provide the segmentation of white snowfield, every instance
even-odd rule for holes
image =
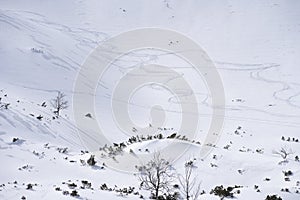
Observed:
[[[121,154],[109,158],[102,149],[103,158],[96,157],[97,165],[91,166],[86,162],[93,154],[82,141],[73,116],[72,101],[74,86],[80,68],[90,53],[105,40],[129,30],[152,27],[172,30],[187,36],[196,42],[203,48],[215,65],[222,80],[225,94],[225,109],[224,124],[219,139],[208,156],[202,159],[198,155],[209,128],[212,110],[211,97],[203,78],[197,75],[192,65],[173,54],[158,50],[137,50],[121,57],[110,65],[99,81],[95,94],[95,116],[86,114],[90,120],[96,120],[101,126],[106,138],[113,143],[127,143],[123,151],[135,154],[150,154],[169,145],[171,140],[165,137],[180,130],[181,108],[175,96],[165,88],[153,85],[142,87],[133,94],[128,105],[129,115],[138,127],[149,127],[149,131],[158,130],[165,138],[143,141],[131,144],[125,142],[133,135],[142,134],[147,136],[148,132],[142,133],[133,126],[130,134],[124,134],[115,123],[111,105],[111,98],[120,78],[132,69],[149,64],[160,64],[168,66],[182,75],[194,91],[181,91],[183,95],[196,94],[198,105],[199,123],[195,137],[187,141],[178,141],[182,146],[190,145],[189,149],[177,160],[173,163],[172,171],[177,174],[184,174],[184,164],[187,160],[195,158],[195,174],[201,185],[201,194],[197,199],[221,199],[210,192],[217,186],[242,186],[234,190],[234,198],[241,200],[266,199],[267,195],[276,195],[285,200],[295,200],[300,199],[300,46],[300,1],[293,0],[285,1],[191,1],[159,0],[155,1],[89,0],[63,1],[56,0],[42,1],[0,0],[0,187],[0,199],[140,199],[141,194],[145,199],[149,199],[150,191],[139,190],[140,183],[136,174],[121,172],[110,168],[106,163],[119,161]],[[166,121],[162,127],[151,126],[150,108],[155,105],[161,105],[165,110]],[[56,118],[50,100],[56,97],[58,91],[64,92],[69,103],[69,107],[61,111],[60,116]],[[134,187],[134,193],[124,194],[117,189]],[[289,154],[284,158],[278,154],[283,147]],[[112,190],[100,188],[105,184]],[[177,41],[164,41],[172,45]]]

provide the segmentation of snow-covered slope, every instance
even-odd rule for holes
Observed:
[[[205,194],[200,195],[198,199],[220,199],[209,192],[217,185],[231,186],[240,185],[240,194],[235,194],[237,199],[265,199],[267,195],[277,194],[284,199],[300,199],[300,163],[295,157],[300,155],[300,98],[299,66],[300,38],[300,1],[253,1],[249,3],[242,1],[173,1],[169,0],[153,1],[90,0],[62,1],[33,1],[1,0],[0,5],[0,161],[0,199],[19,199],[23,196],[29,199],[63,199],[74,198],[70,195],[64,195],[63,191],[78,191],[81,199],[116,199],[125,198],[119,192],[102,190],[100,186],[105,183],[110,187],[122,188],[132,186],[138,191],[139,183],[135,175],[114,170],[106,166],[108,162],[116,162],[110,158],[97,158],[97,165],[92,167],[85,163],[92,153],[85,152],[88,148],[82,142],[73,116],[72,99],[75,81],[82,65],[90,53],[105,40],[125,31],[141,28],[154,27],[177,31],[191,38],[202,47],[214,63],[222,80],[225,93],[225,120],[220,139],[210,154],[203,160],[198,154],[208,131],[212,113],[211,96],[202,79],[196,76],[189,64],[170,54],[164,54],[160,51],[138,51],[134,56],[126,55],[115,62],[103,75],[95,92],[95,111],[97,116],[92,116],[90,120],[97,120],[102,126],[107,138],[112,142],[118,143],[127,141],[130,136],[123,133],[115,123],[111,108],[111,99],[114,88],[120,78],[133,67],[149,64],[162,64],[169,65],[184,75],[192,87],[198,101],[199,115],[199,125],[195,140],[202,144],[192,143],[189,149],[173,164],[175,173],[183,173],[183,164],[187,159],[196,158],[197,175]],[[151,105],[161,105],[168,108],[166,114],[167,120],[163,127],[151,127],[166,136],[178,131],[181,118],[180,107],[173,99],[173,95],[154,86],[137,91],[131,100],[129,107],[130,116],[140,126],[147,126],[152,122],[149,116]],[[155,140],[132,143],[125,148],[124,152],[139,154],[148,154],[172,143],[167,139]],[[55,117],[50,101],[56,96],[58,91],[64,92],[70,106],[62,112],[60,117]],[[283,148],[294,152],[287,157],[287,162],[274,152]],[[139,200],[139,195],[129,194],[126,198]],[[83,186],[82,180],[92,183],[91,188]],[[138,192],[148,199],[149,192],[142,190]],[[283,172],[290,170],[294,175],[286,177]],[[132,135],[139,134],[139,130],[133,129]],[[190,142],[179,141],[183,147]],[[28,184],[33,184],[33,189],[27,189]],[[67,186],[74,182],[77,186]],[[115,158],[122,158],[122,153]],[[280,190],[288,188],[289,192]]]

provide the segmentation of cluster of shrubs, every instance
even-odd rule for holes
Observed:
[[[33,186],[37,186],[36,182],[35,184],[29,183],[26,185],[26,190],[33,190]],[[23,185],[24,185],[24,184],[23,183]]]
[[[255,188],[256,192],[261,192],[258,185],[254,185],[254,190]]]
[[[36,156],[40,158],[38,159],[41,159],[45,157],[45,153],[43,152],[40,153],[34,150],[33,151],[32,153]]]
[[[71,191],[63,190],[59,187],[55,187],[55,190],[58,191],[62,191],[62,194],[65,195],[69,195],[73,197],[80,197],[80,196],[77,190],[75,189],[78,189],[78,186],[77,184],[70,182],[72,180],[69,180],[68,183],[64,182],[62,182],[62,184],[66,184]],[[81,182],[81,186],[79,188],[82,189],[89,189],[93,190],[92,185],[91,183],[85,180],[82,180]]]
[[[138,191],[135,190],[135,187],[130,187],[132,186],[120,188],[115,185],[115,187],[114,188],[108,187],[106,183],[104,183],[100,185],[100,190],[102,190],[111,192],[115,192],[122,196],[126,195],[126,196],[131,194],[134,195],[140,195]]]
[[[282,187],[281,192],[289,192],[291,191],[287,188],[283,188]]]
[[[173,192],[175,193],[164,193],[163,195],[159,195],[156,199],[155,196],[153,193],[150,197],[150,199],[165,200],[177,200],[181,199],[181,197],[179,193],[177,192]]]
[[[33,53],[42,53],[40,54],[45,53],[40,49],[39,49],[32,47],[31,50]]]
[[[286,176],[292,176],[293,174],[291,170],[287,170],[289,171],[283,171],[285,177]]]
[[[100,155],[104,158],[108,156],[109,158],[113,158],[118,155],[120,155],[127,146],[123,141],[122,143],[116,144],[118,143],[114,143],[113,146],[109,146],[106,144],[105,143],[104,147],[100,147],[99,150],[100,151],[101,151],[105,152]]]
[[[109,146],[106,144],[102,147],[99,148],[99,151],[102,151],[101,156],[103,158],[109,157],[110,158],[115,159],[115,156],[120,155],[123,153],[125,148],[130,145],[136,143],[140,142],[153,140],[158,139],[158,140],[165,139],[174,139],[186,141],[193,143],[200,144],[202,144],[198,141],[194,141],[189,140],[186,136],[177,135],[177,133],[174,133],[166,137],[162,136],[164,135],[160,133],[158,134],[152,136],[152,135],[143,136],[145,135],[138,135],[130,137],[126,142],[117,143],[113,143],[113,145],[111,146]],[[150,150],[145,150],[148,151]]]
[[[295,137],[291,138],[291,137],[286,138],[283,136],[280,138],[284,141],[291,142],[299,142],[299,139],[297,138],[293,138]]]
[[[242,132],[244,135],[245,131],[242,131],[242,127],[240,126],[238,126],[236,130],[233,132],[237,135],[242,135]]]
[[[293,192],[288,188],[281,188],[281,192],[286,192],[288,193]],[[297,194],[299,194],[300,193],[299,190],[298,191],[299,187],[297,190],[297,187],[296,187],[295,188],[294,192]],[[296,182],[296,186],[297,186],[299,186],[300,185],[300,181],[298,181]]]
[[[240,188],[243,186],[238,186],[236,185],[232,187],[233,186],[230,186],[226,188],[222,185],[218,186],[215,187],[215,188],[211,190],[210,194],[213,194],[220,197],[221,199],[228,198],[234,198],[234,194],[237,193],[235,194],[240,194],[240,190],[238,190],[234,191],[234,189]]]
[[[289,170],[287,171],[283,171],[284,177],[285,182],[286,181],[290,181],[290,178],[289,177],[293,175],[293,172]]]
[[[193,140],[192,141],[189,139],[184,135],[183,136],[176,133],[174,133],[166,137],[164,137],[164,135],[160,133],[152,136],[150,135],[145,136],[141,135],[132,136],[132,137],[128,139],[127,145],[133,144],[139,142],[152,140],[159,139],[174,139],[186,141],[193,143],[201,144],[200,143],[198,140],[197,142]]]
[[[96,165],[97,161],[95,159],[95,155],[90,155],[90,156],[86,161],[81,159],[80,160],[80,161],[83,166],[87,165],[92,166],[92,167]],[[103,166],[100,168],[102,169],[105,167]]]
[[[59,153],[63,153],[64,154],[68,153],[68,148],[66,147],[57,147],[56,149]]]
[[[264,153],[264,149],[262,148],[260,149],[256,149],[256,151],[257,153],[262,154]]]
[[[282,200],[282,198],[276,195],[268,195],[265,200]]]
[[[69,195],[73,197],[80,197],[80,196],[77,190],[72,190],[71,192],[67,191],[63,191],[62,194],[65,195]]]

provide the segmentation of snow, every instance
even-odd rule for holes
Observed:
[[[126,31],[142,28],[153,27],[173,30],[189,37],[203,48],[215,65],[222,80],[225,92],[225,115],[223,128],[220,139],[207,157],[203,158],[199,156],[211,119],[212,108],[210,92],[207,88],[203,78],[199,77],[189,63],[172,54],[167,54],[160,50],[147,50],[135,51],[121,57],[109,66],[102,77],[95,92],[95,116],[91,115],[90,120],[94,120],[101,124],[107,139],[116,143],[125,142],[133,135],[140,134],[140,129],[126,135],[117,126],[111,107],[111,100],[115,88],[120,78],[134,67],[149,64],[169,65],[187,79],[197,99],[199,112],[199,122],[197,134],[192,140],[200,141],[201,145],[184,141],[177,141],[182,149],[189,147],[183,155],[174,162],[174,172],[183,173],[184,162],[188,159],[196,158],[196,173],[205,193],[198,199],[220,199],[209,192],[217,185],[231,186],[238,185],[242,186],[240,194],[235,194],[236,199],[265,199],[267,195],[277,194],[286,200],[300,199],[300,183],[300,162],[295,160],[296,155],[300,156],[300,142],[294,142],[292,138],[300,140],[300,84],[299,80],[300,24],[300,1],[252,1],[251,4],[244,1],[177,1],[173,0],[143,1],[132,0],[128,1],[114,0],[38,1],[1,0],[0,8],[0,106],[9,103],[8,109],[0,107],[0,199],[21,199],[22,195],[29,199],[66,199],[75,198],[54,189],[59,187],[70,192],[74,190],[62,183],[69,181],[78,185],[76,189],[82,199],[139,199],[138,195],[129,195],[123,198],[115,192],[99,190],[101,184],[105,183],[110,187],[135,187],[138,191],[139,185],[137,176],[117,169],[119,164],[112,159],[97,157],[96,167],[83,164],[80,160],[86,161],[94,152],[82,152],[90,149],[82,142],[73,114],[72,103],[76,78],[83,63],[93,50],[104,41]],[[146,127],[151,131],[156,130],[166,136],[178,131],[181,120],[181,109],[172,93],[165,91],[163,87],[142,87],[133,94],[128,107],[129,115],[138,127]],[[147,149],[152,153],[173,143],[170,139],[155,140],[134,143],[127,146],[122,154],[116,156],[117,160],[135,159],[130,150],[139,155],[148,155]],[[55,118],[50,102],[58,92],[62,90],[69,102],[69,108],[63,110],[60,117]],[[148,127],[151,123],[150,108],[154,105],[161,105],[165,110],[166,120],[161,127]],[[293,154],[288,157],[288,162],[279,164],[283,159],[272,152],[281,148],[292,149]],[[82,179],[92,183],[92,189],[80,189]],[[285,181],[283,171],[293,171],[290,181]],[[36,184],[31,191],[26,189],[28,183]],[[141,189],[140,193],[146,198],[151,194]],[[59,152],[62,148],[68,148],[66,153]],[[282,192],[281,188],[288,188],[290,192]],[[253,188],[258,184],[260,192]],[[13,137],[19,139],[13,143]],[[41,115],[41,120],[36,118]]]

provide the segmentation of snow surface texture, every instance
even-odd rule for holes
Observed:
[[[110,187],[125,188],[132,187],[146,198],[150,196],[149,191],[139,190],[138,178],[133,174],[112,170],[104,164],[112,159],[103,149],[103,158],[96,158],[96,166],[90,166],[86,163],[91,154],[81,140],[74,119],[72,107],[73,87],[81,66],[92,51],[105,40],[126,31],[138,28],[154,27],[177,31],[191,38],[203,48],[215,65],[221,77],[225,92],[225,120],[220,139],[209,156],[201,160],[197,154],[203,143],[211,121],[212,106],[210,93],[202,79],[197,76],[190,64],[172,54],[157,50],[140,50],[124,56],[112,63],[102,77],[95,92],[95,115],[86,115],[91,120],[97,120],[101,125],[109,141],[119,143],[127,141],[130,135],[122,133],[116,125],[111,106],[113,91],[120,78],[133,68],[149,64],[160,64],[172,66],[188,81],[197,99],[199,112],[199,123],[195,141],[184,155],[173,164],[175,173],[183,173],[184,162],[189,159],[196,158],[197,175],[205,194],[200,195],[198,199],[220,199],[209,192],[217,185],[231,186],[240,185],[240,193],[234,195],[238,199],[265,199],[267,195],[275,194],[285,199],[300,199],[300,163],[295,157],[300,157],[300,84],[299,80],[300,24],[300,1],[253,1],[249,3],[242,1],[113,1],[81,0],[71,2],[54,0],[45,2],[36,0],[29,1],[1,0],[0,5],[0,158],[0,199],[57,199],[79,198],[84,199],[139,199],[139,195],[128,194],[125,198],[123,193],[99,189],[104,182]],[[166,136],[178,131],[181,119],[180,106],[173,95],[162,88],[151,85],[135,92],[129,103],[129,115],[139,127],[149,126],[151,119],[149,115],[151,106],[159,105],[167,109],[166,120],[162,127],[151,127]],[[128,145],[123,151],[138,154],[148,154],[169,145],[170,139],[155,139]],[[62,111],[57,119],[49,102],[57,95],[57,91],[63,92],[69,102],[69,108]],[[274,153],[282,148],[292,152],[285,160],[279,155]],[[141,134],[139,129],[132,128],[132,135]],[[287,176],[283,173],[290,170],[293,175]],[[71,195],[73,190],[77,191],[80,196]],[[177,41],[165,41],[172,45]],[[113,159],[122,158],[121,153]],[[182,145],[188,144],[182,141]]]

